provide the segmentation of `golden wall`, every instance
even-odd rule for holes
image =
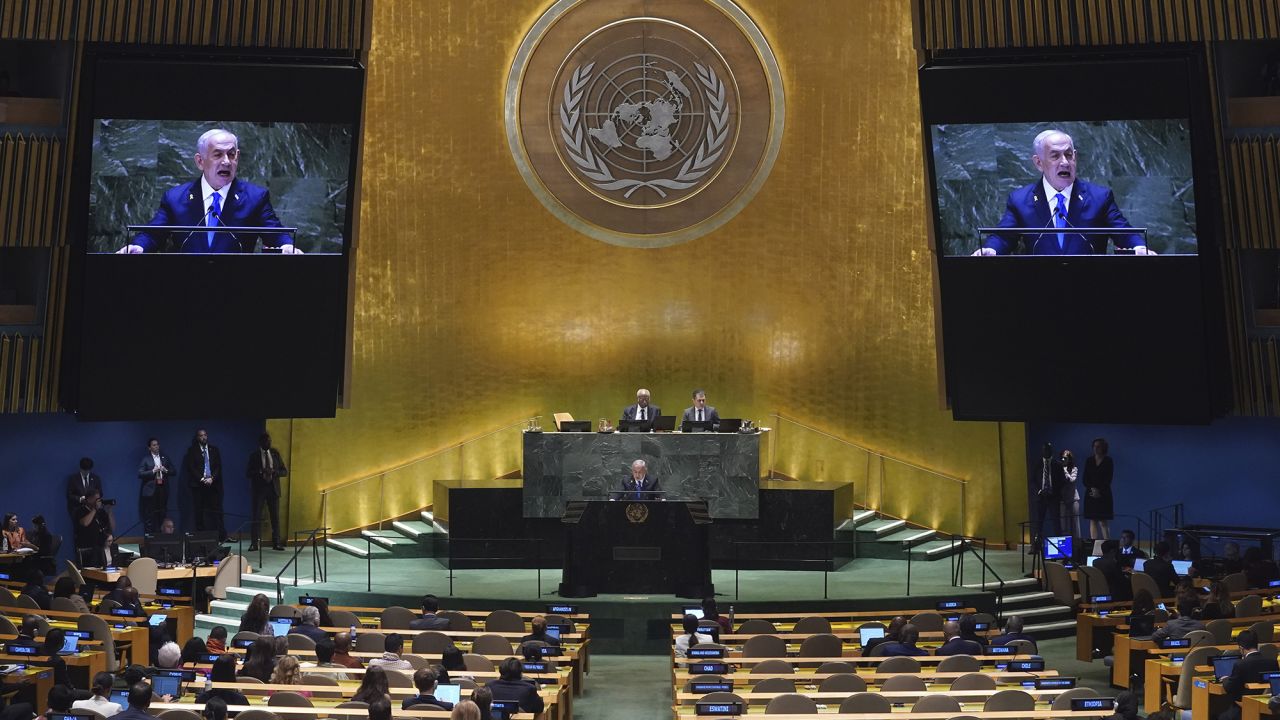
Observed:
[[[503,131],[503,90],[513,52],[550,0],[434,0],[375,3],[369,64],[350,405],[331,420],[299,420],[273,429],[278,442],[288,441],[293,473],[290,507],[294,529],[320,522],[320,490],[393,467],[530,415],[567,411],[580,418],[616,417],[642,385],[668,413],[687,407],[691,389],[702,386],[724,416],[760,418],[776,412],[888,455],[966,480],[964,520],[957,502],[914,472],[890,474],[881,485],[911,517],[983,537],[1011,537],[1026,504],[1022,426],[954,422],[939,402],[931,258],[928,250],[921,136],[910,4],[901,0],[739,0],[772,45],[783,71],[788,122],[777,164],[756,199],[722,229],[683,245],[647,251],[610,246],[571,231],[539,205],[517,173]],[[790,475],[836,481],[858,471],[858,455],[833,446],[811,453],[795,433],[778,437],[778,468]],[[499,474],[519,467],[515,444],[493,445],[482,457],[468,456],[469,472]],[[378,520],[371,503],[344,502],[330,508],[330,524],[339,529]],[[386,485],[389,505],[431,500],[427,477]]]

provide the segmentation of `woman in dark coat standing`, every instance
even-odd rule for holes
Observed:
[[[1091,537],[1095,539],[1105,539],[1109,537],[1109,523],[1114,517],[1112,487],[1114,464],[1108,454],[1109,448],[1107,441],[1102,438],[1096,438],[1092,444],[1093,454],[1085,460],[1082,484],[1085,489],[1085,496],[1083,500],[1083,516],[1089,520]]]

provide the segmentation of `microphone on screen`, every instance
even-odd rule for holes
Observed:
[[[206,225],[211,214],[221,225],[221,220],[220,213],[214,213],[212,204],[208,211],[207,210],[197,223],[197,225],[204,224],[208,227],[215,227]],[[207,232],[209,231],[191,230],[184,238],[179,248],[180,253],[185,252],[185,245],[195,232]]]

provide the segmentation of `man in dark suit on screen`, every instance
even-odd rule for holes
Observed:
[[[701,422],[710,422],[713,430],[718,428],[720,418],[715,407],[707,405],[705,391],[698,389],[692,393],[693,405],[683,411],[682,421]]]
[[[632,463],[630,477],[623,481],[623,490],[630,491],[642,491],[655,492],[660,490],[659,481],[648,474],[647,465],[646,461],[642,459],[637,459]]]
[[[649,390],[641,388],[637,391],[636,398],[636,403],[625,408],[622,413],[622,420],[639,420],[651,422],[659,416],[661,412],[659,407],[651,404],[651,395]]]
[[[1034,233],[991,234],[987,237],[983,246],[972,254],[979,256],[1016,254],[1021,244],[1023,254],[1054,255],[1105,254],[1109,237],[1118,249],[1131,251],[1136,255],[1156,255],[1146,245],[1142,235],[1131,233],[1087,235],[1068,232],[1070,228],[1132,228],[1118,207],[1110,188],[1080,180],[1076,176],[1077,156],[1072,137],[1057,130],[1046,130],[1035,137],[1032,162],[1042,175],[1037,181],[1011,193],[998,227],[1045,228],[1044,232]]]
[[[267,507],[271,524],[273,550],[284,550],[280,537],[279,500],[281,493],[279,478],[289,474],[278,451],[271,446],[271,436],[264,432],[260,437],[260,447],[250,453],[246,474],[251,485],[252,521],[250,550],[258,550],[261,530],[261,509],[264,502]]]
[[[196,179],[170,189],[163,195],[159,207],[148,225],[159,226],[209,226],[211,230],[179,233],[156,233],[140,232],[131,243],[120,249],[116,254],[133,254],[159,252],[165,249],[165,234],[172,235],[172,252],[189,253],[238,253],[253,252],[259,234],[216,232],[217,226],[278,228],[282,226],[271,206],[268,189],[236,178],[240,156],[237,136],[225,130],[213,129],[199,137],[194,161],[202,176]],[[293,238],[287,234],[270,233],[262,235],[264,247],[279,247],[281,254],[303,254],[294,247]]]

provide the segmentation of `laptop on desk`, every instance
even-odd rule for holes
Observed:
[[[713,423],[710,421],[700,421],[684,420],[681,425],[681,433],[709,432],[713,431]]]
[[[654,428],[655,420],[651,419],[646,420],[632,419],[621,419],[617,425],[619,432],[649,432]]]
[[[561,421],[559,425],[559,432],[592,432],[591,421],[587,420],[578,421]]]
[[[1210,657],[1210,662],[1214,669],[1214,677],[1219,680],[1228,677],[1232,674],[1234,668],[1241,658],[1235,655],[1222,655]]]
[[[737,433],[741,428],[743,420],[739,418],[722,418],[716,431],[723,433]]]
[[[676,417],[673,415],[668,415],[666,416],[658,416],[653,422],[653,430],[656,432],[671,432],[675,429]]]

